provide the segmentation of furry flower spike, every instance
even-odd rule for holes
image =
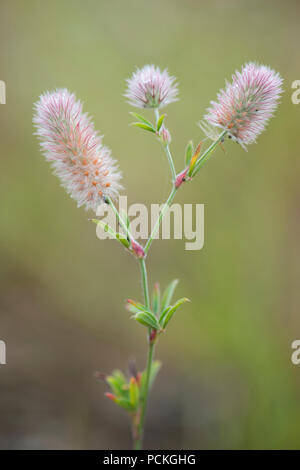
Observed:
[[[175,78],[170,76],[167,70],[162,71],[153,65],[146,65],[141,69],[137,69],[133,74],[131,78],[127,79],[127,89],[125,95],[131,105],[138,108],[161,108],[172,102],[177,101],[178,88],[175,82]]]
[[[36,133],[40,140],[40,144],[47,161],[51,163],[54,173],[60,178],[62,185],[71,197],[77,201],[78,207],[83,205],[88,209],[96,210],[99,204],[103,203],[105,197],[116,197],[121,187],[119,183],[121,176],[108,148],[102,145],[102,140],[95,129],[90,117],[82,111],[82,103],[66,89],[60,89],[56,91],[43,94],[35,105],[35,115],[33,121],[37,129]]]
[[[219,91],[217,103],[213,101],[204,118],[208,123],[228,131],[228,135],[244,146],[255,142],[258,135],[262,132],[277,106],[282,90],[282,79],[278,73],[266,66],[253,63],[248,63],[242,67],[241,72],[236,71],[232,78],[232,83],[226,83],[226,89]]]

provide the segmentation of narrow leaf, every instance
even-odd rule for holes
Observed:
[[[193,172],[195,166],[201,151],[202,143],[203,142],[200,142],[197,147],[193,156],[192,157],[190,161],[189,167],[189,171],[188,175],[191,176]]]
[[[115,403],[127,411],[130,412],[134,411],[134,407],[132,405],[129,400],[122,397],[115,399]]]
[[[109,233],[111,236],[122,244],[127,248],[129,248],[129,242],[125,236],[124,234],[117,232],[111,227],[106,223],[105,223],[101,220],[95,219],[91,219],[92,221],[98,225],[100,225],[104,231]]]
[[[159,322],[162,326],[163,322],[163,321],[165,317],[169,311],[169,310],[173,307],[169,306],[165,308],[162,312],[159,318]]]
[[[135,112],[130,112],[131,115],[143,123],[154,129],[154,128],[153,124],[142,116]]]
[[[149,381],[149,389],[151,388],[159,371],[161,367],[161,363],[159,360],[155,360],[152,364],[150,376]],[[141,381],[141,387],[143,391],[144,389],[145,381],[146,377],[146,373],[147,372],[143,371]]]
[[[130,404],[136,409],[138,405],[139,399],[139,387],[135,378],[133,377],[131,377],[129,385],[129,396]]]
[[[156,131],[153,127],[143,123],[139,122],[135,122],[130,125],[137,127],[138,127],[147,131],[154,133],[156,133]]]
[[[118,241],[119,241],[127,248],[129,248],[130,244],[130,243],[126,237],[122,234],[120,233],[116,233],[116,237]]]
[[[91,218],[92,222],[96,223],[96,224],[101,226],[104,231],[109,233],[112,237],[116,239],[117,238],[116,233],[116,231],[106,223],[105,224],[102,220],[96,219],[92,219]]]
[[[148,312],[147,308],[142,304],[133,300],[127,298],[125,306],[129,311],[133,313],[144,312]]]
[[[117,370],[112,373],[112,375],[106,377],[106,381],[109,385],[111,389],[116,396],[120,396],[123,395],[124,391],[124,386],[126,385],[126,381],[124,375],[119,371]]]
[[[189,302],[189,299],[185,298],[181,298],[183,299],[179,299],[171,308],[165,316],[163,322],[162,327],[165,329],[175,312],[181,305],[187,302]]]
[[[158,360],[157,360],[153,362],[150,375],[149,383],[149,387],[151,388],[159,371],[161,367],[161,362]]]
[[[191,141],[187,144],[185,156],[185,160],[186,166],[188,166],[192,157],[194,153],[194,146],[192,141]]]
[[[170,283],[164,292],[161,305],[161,311],[162,311],[167,307],[170,305],[175,289],[179,281],[176,279]]]
[[[159,132],[163,123],[164,120],[166,116],[164,113],[163,115],[161,115],[157,122],[157,131]]]
[[[160,288],[159,283],[156,283],[153,290],[152,299],[152,309],[154,314],[157,315],[159,311],[160,307]]]
[[[138,312],[132,317],[134,318],[140,323],[147,327],[152,328],[156,330],[160,329],[160,327],[155,316],[154,316],[152,312]]]

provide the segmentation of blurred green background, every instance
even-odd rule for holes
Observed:
[[[164,201],[170,189],[169,170],[162,149],[152,136],[129,127],[130,109],[123,97],[126,79],[136,67],[153,62],[179,78],[180,101],[167,107],[167,123],[173,135],[172,149],[178,171],[182,167],[185,146],[188,140],[199,141],[203,136],[196,123],[227,78],[246,61],[253,60],[270,65],[284,76],[285,93],[276,116],[248,153],[232,142],[226,143],[226,155],[220,149],[191,184],[187,184],[178,195],[176,203],[205,203],[205,247],[196,253],[184,250],[184,241],[155,241],[148,261],[150,283],[160,280],[162,286],[179,276],[178,297],[187,296],[193,301],[180,311],[156,349],[163,366],[150,398],[145,445],[149,448],[300,448],[300,366],[291,365],[291,342],[300,337],[299,295],[299,119],[300,107],[291,103],[291,82],[299,78],[299,1],[209,1],[184,0],[34,1],[0,1],[0,79],[7,83],[7,104],[0,106],[1,195],[0,266],[0,339],[7,341],[7,366],[0,366],[0,448],[51,449],[131,448],[127,416],[102,396],[106,386],[92,378],[95,369],[108,374],[115,367],[127,369],[128,358],[135,355],[139,369],[145,367],[146,341],[144,328],[131,320],[122,303],[126,297],[142,299],[138,264],[113,241],[98,241],[89,214],[75,204],[62,189],[41,154],[32,127],[33,104],[43,91],[65,86],[82,99],[121,167],[128,201],[149,204]]]

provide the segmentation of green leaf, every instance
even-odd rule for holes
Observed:
[[[111,375],[106,377],[106,381],[109,385],[110,386],[112,391],[116,396],[120,396],[124,395],[124,388],[126,385],[126,380],[122,372],[115,370]]]
[[[140,121],[148,126],[153,128],[154,129],[155,129],[152,123],[146,119],[142,116],[135,112],[130,112],[131,115]]]
[[[165,329],[175,312],[181,305],[187,302],[189,302],[189,299],[185,298],[181,298],[172,306],[165,316],[163,320],[163,324],[162,325],[163,329]]]
[[[157,360],[153,362],[151,369],[150,377],[149,382],[149,387],[151,388],[159,371],[161,367],[161,362],[158,360]]]
[[[105,224],[102,220],[96,219],[91,219],[92,221],[93,222],[102,227],[104,231],[109,233],[110,234],[116,239],[116,234],[115,230],[106,223]]]
[[[157,122],[157,131],[159,132],[163,123],[164,120],[166,116],[164,113],[163,115],[161,115]]]
[[[126,308],[131,312],[134,314],[133,317],[135,319],[140,323],[148,327],[160,330],[160,326],[155,315],[150,311],[143,305],[130,299],[128,299],[126,303]]]
[[[120,233],[116,233],[116,237],[118,241],[123,244],[126,248],[129,248],[130,244],[130,243],[126,237],[122,234]]]
[[[169,311],[172,307],[173,306],[169,306],[167,307],[162,311],[160,316],[159,318],[159,322],[162,326],[164,318]]]
[[[125,236],[124,234],[117,232],[111,227],[106,223],[101,220],[95,219],[91,219],[92,221],[98,225],[100,225],[104,231],[109,233],[113,238],[117,240],[127,248],[129,248],[130,243],[129,242]]]
[[[130,125],[137,127],[138,127],[147,131],[154,133],[156,133],[156,131],[153,127],[143,123],[139,122],[135,122]]]
[[[121,397],[120,398],[116,398],[115,403],[127,411],[130,412],[134,411],[135,409],[132,405],[128,399]]]
[[[139,387],[135,378],[133,377],[131,377],[129,385],[129,400],[131,405],[136,409],[139,403]]]
[[[159,283],[156,283],[153,290],[152,299],[152,309],[154,314],[157,315],[160,309],[160,288]]]
[[[134,301],[130,299],[127,299],[125,307],[131,312],[134,313],[143,312],[147,311],[146,307],[142,304],[138,302]]]
[[[149,389],[151,388],[159,371],[161,367],[161,363],[159,360],[155,360],[152,364],[150,376],[149,381]],[[143,371],[141,381],[141,385],[142,391],[144,388],[145,381],[146,375],[146,371]]]
[[[176,279],[169,284],[164,292],[161,305],[161,311],[162,311],[167,307],[170,305],[175,289],[179,281]]]
[[[187,144],[185,156],[185,160],[186,166],[188,166],[192,157],[194,153],[194,146],[192,141],[191,141]]]
[[[133,317],[134,318],[140,323],[147,327],[152,328],[156,330],[160,330],[160,326],[156,318],[153,313],[148,311],[149,312],[143,311],[145,312],[140,312],[136,313]]]

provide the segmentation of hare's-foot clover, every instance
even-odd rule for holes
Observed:
[[[161,333],[165,331],[178,308],[189,300],[184,297],[173,303],[172,298],[178,280],[172,281],[161,297],[159,283],[155,284],[150,300],[146,266],[146,258],[162,221],[178,190],[184,182],[192,180],[212,154],[228,137],[245,146],[255,141],[276,109],[282,90],[282,80],[279,74],[264,65],[249,63],[233,76],[232,83],[226,83],[226,88],[218,93],[218,102],[212,102],[204,118],[199,124],[206,137],[195,148],[192,141],[186,146],[184,169],[177,174],[170,149],[171,135],[165,125],[166,115],[159,113],[159,109],[177,100],[178,90],[174,77],[152,65],[148,65],[136,71],[127,82],[126,96],[130,104],[139,108],[154,108],[154,123],[140,114],[130,113],[136,119],[132,125],[154,135],[164,149],[171,171],[172,185],[169,197],[160,212],[151,234],[145,245],[141,246],[132,236],[129,217],[115,208],[113,201],[121,189],[120,181],[121,175],[109,149],[102,144],[102,139],[95,130],[90,117],[82,111],[82,105],[71,93],[64,89],[44,93],[36,105],[34,120],[43,153],[71,197],[76,200],[78,205],[96,211],[99,204],[105,203],[110,205],[118,218],[120,231],[114,230],[107,224],[97,219],[91,219],[109,233],[139,261],[144,297],[143,303],[130,300],[126,300],[126,308],[131,312],[134,319],[148,329],[148,356],[145,370],[141,373],[133,372],[128,379],[118,370],[105,378],[111,390],[105,395],[128,412],[132,421],[134,449],[142,448],[148,393],[160,367],[159,361],[154,361],[154,347]],[[208,138],[212,143],[204,149],[204,141]]]

